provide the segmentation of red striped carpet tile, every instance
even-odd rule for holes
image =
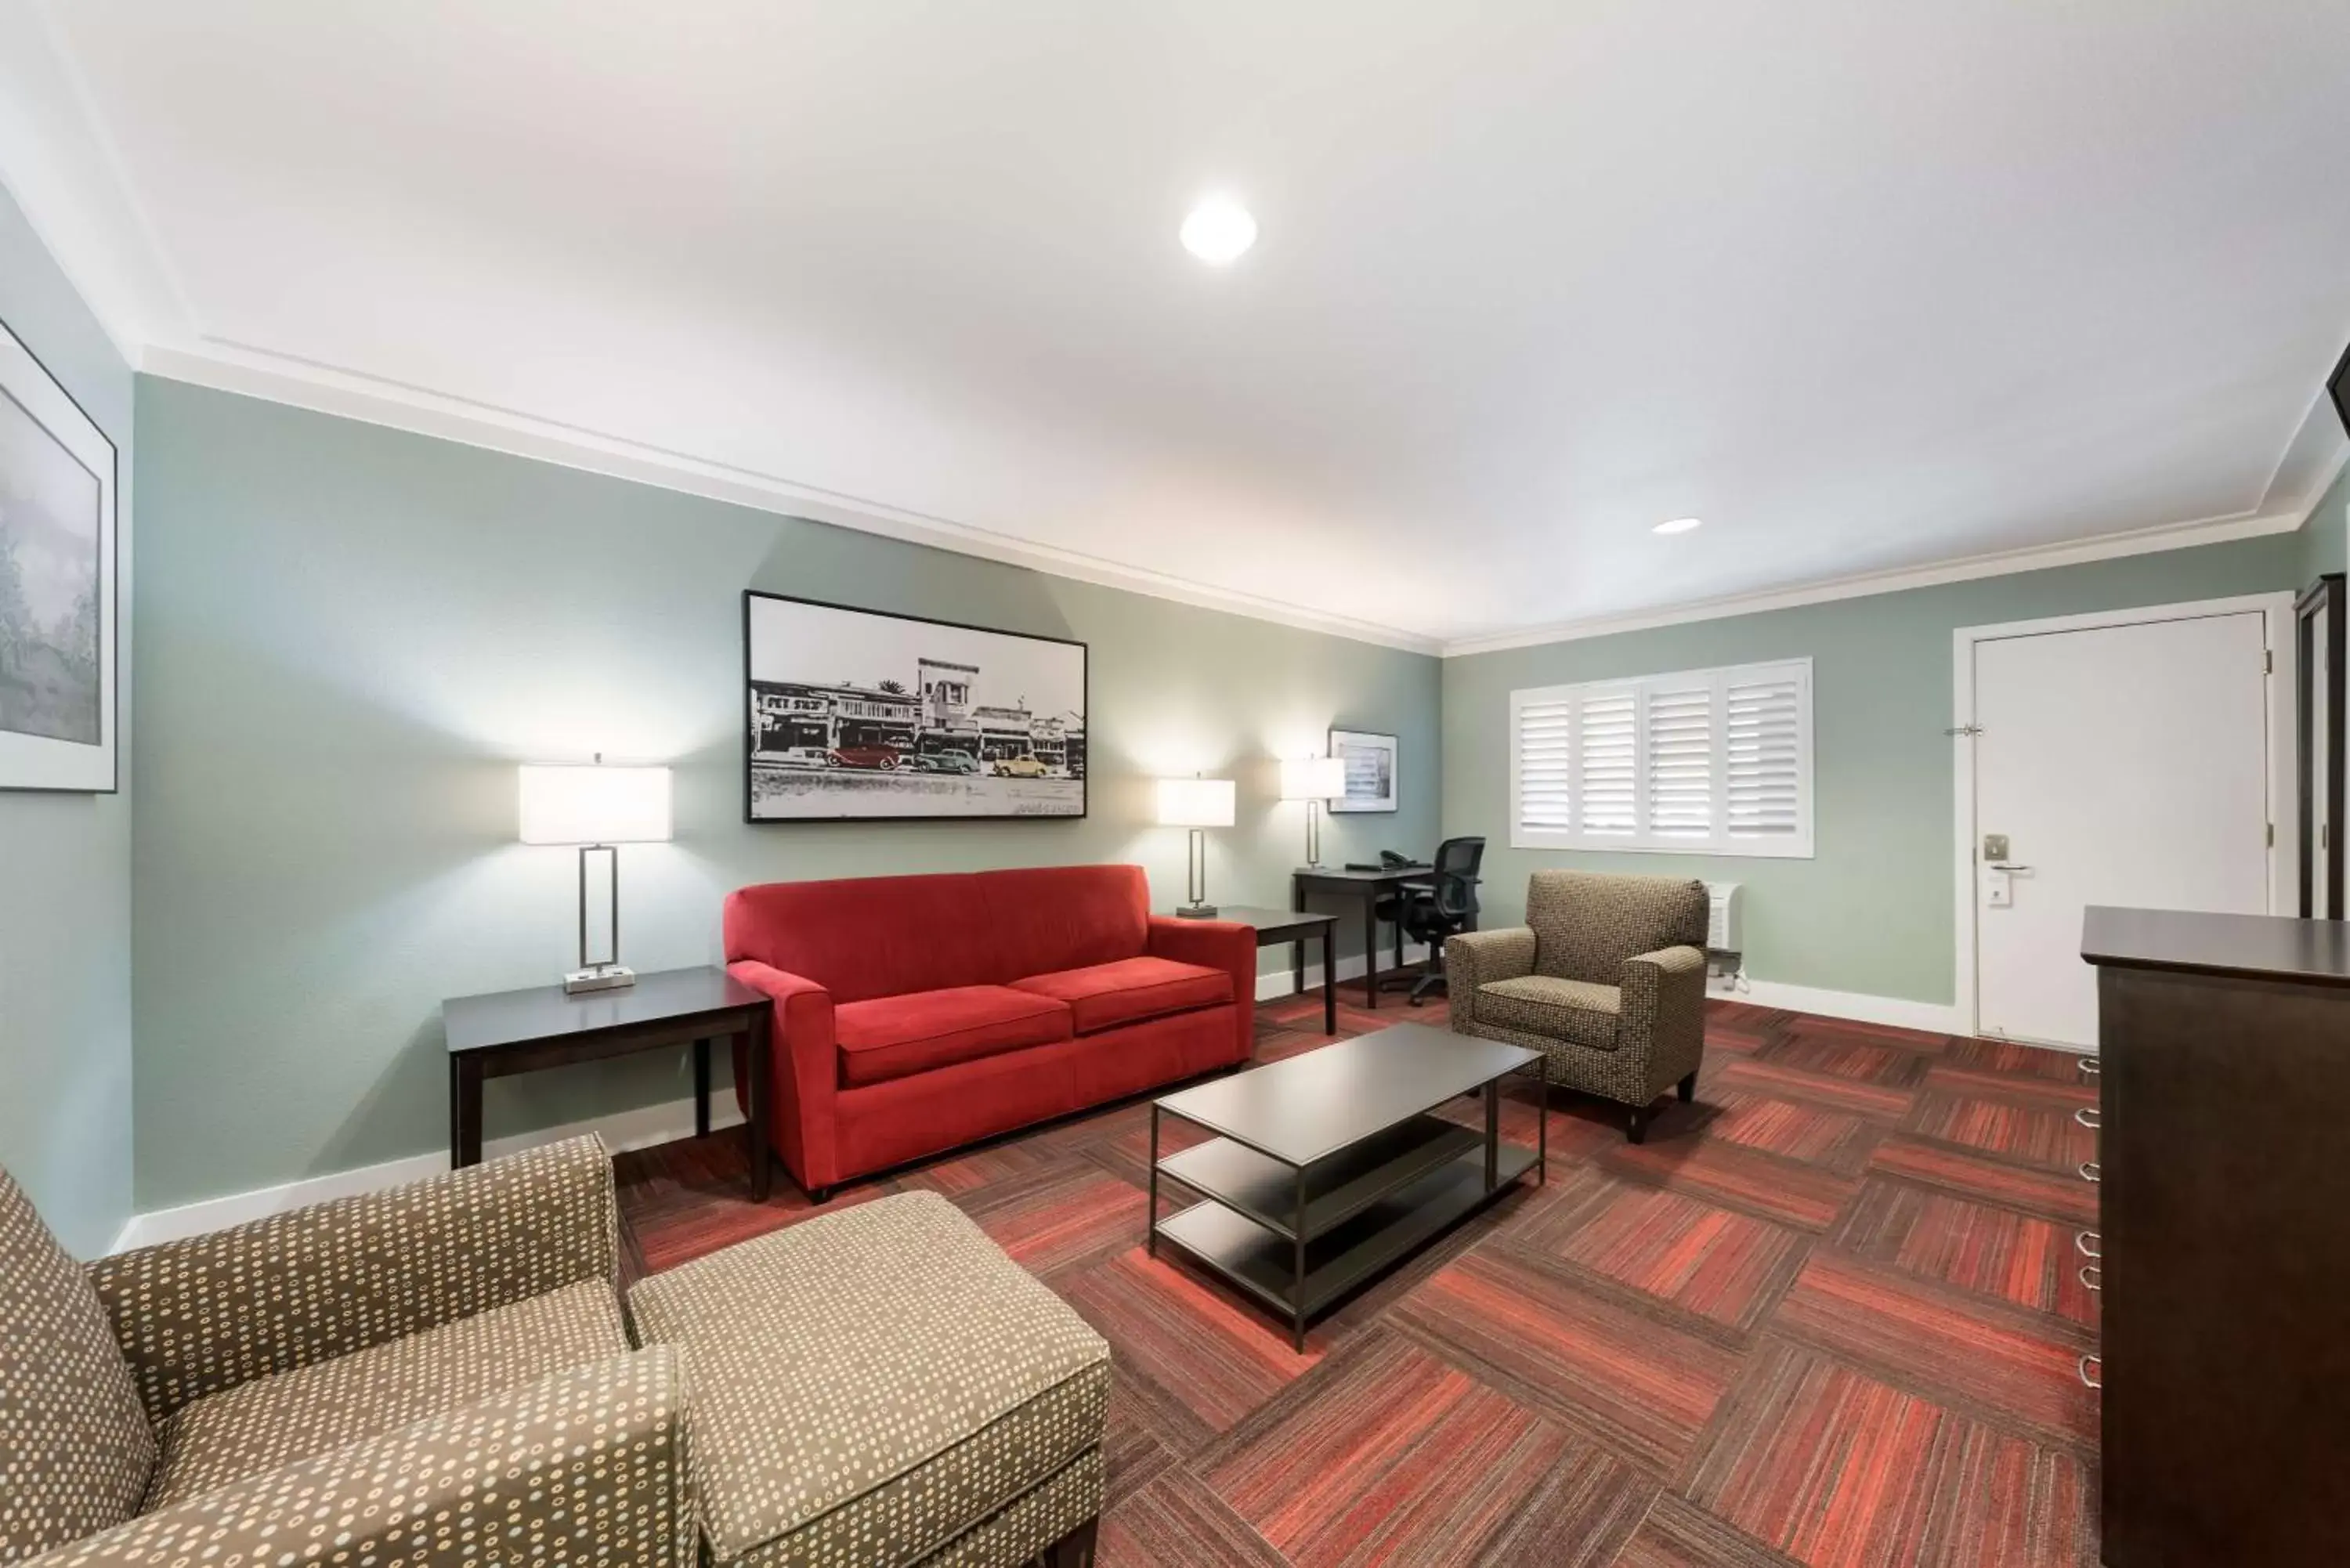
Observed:
[[[1743,1091],[1823,1105],[1833,1109],[1890,1123],[1899,1121],[1910,1109],[1913,1096],[1909,1088],[1875,1084],[1862,1079],[1813,1071],[1759,1055],[1752,1059],[1729,1061],[1710,1076],[1710,1085],[1721,1091]]]
[[[1820,1232],[1831,1224],[1857,1187],[1857,1179],[1724,1141],[1709,1141],[1700,1127],[1694,1135],[1677,1135],[1672,1124],[1661,1117],[1643,1145],[1619,1141],[1602,1151],[1596,1163],[1610,1173],[1682,1192],[1800,1229]]]
[[[1953,1037],[1944,1033],[1814,1014],[1789,1013],[1787,1026],[1790,1034],[1813,1038],[1846,1038],[1939,1056],[1947,1049]]]
[[[1888,1180],[1871,1179],[1834,1233],[1835,1244],[1864,1259],[1968,1292],[1996,1297],[2019,1307],[2057,1314],[2085,1326],[2095,1319],[2094,1293],[2082,1284],[2073,1237],[2077,1228]]]
[[[1738,1090],[1716,1088],[1711,1096],[1711,1108],[1716,1113],[1705,1127],[1705,1135],[1848,1175],[1857,1175],[1881,1134],[1880,1125],[1820,1106]]]
[[[1289,1568],[1289,1561],[1211,1489],[1187,1470],[1176,1469],[1159,1475],[1130,1496],[1112,1502],[1104,1514],[1097,1541],[1097,1561],[1102,1568]]]
[[[2082,1057],[2073,1053],[1986,1038],[1953,1038],[1940,1058],[1942,1064],[1955,1069],[2035,1079],[2068,1085],[2084,1081],[2079,1066]]]
[[[1559,1195],[1504,1237],[1504,1244],[1575,1265],[1733,1330],[1750,1330],[1773,1305],[1800,1268],[1809,1243],[1803,1234],[1677,1194],[1619,1181],[1589,1168],[1566,1175]]]
[[[1312,1377],[1311,1397],[1279,1403],[1204,1463],[1208,1483],[1297,1568],[1590,1559],[1593,1536],[1611,1556],[1644,1510],[1657,1485],[1452,1366],[1391,1334],[1373,1334],[1338,1354]]]
[[[1662,1475],[1684,1459],[1737,1369],[1739,1355],[1665,1319],[1606,1299],[1508,1250],[1476,1250],[1421,1284],[1389,1312],[1388,1320],[1516,1400],[1551,1413],[1627,1459]]]
[[[1704,1457],[1690,1468],[1682,1497],[1809,1568],[1876,1568],[1886,1563],[1933,1568],[2092,1568],[2097,1560],[2090,1516],[2092,1482],[2075,1457],[2003,1431],[1813,1352],[1776,1344],[1764,1346],[1733,1393]]]
[[[1957,1096],[1929,1089],[1920,1093],[1903,1131],[2051,1169],[2076,1172],[2079,1162],[2095,1158],[2096,1134],[2075,1120],[2070,1106],[2027,1103],[2017,1099]]]
[[[1884,1043],[1881,1032],[1871,1030],[1863,1035],[1846,1032],[1812,1033],[1804,1026],[1792,1026],[1757,1054],[1759,1059],[1804,1072],[1894,1088],[1911,1087],[1926,1070],[1927,1059],[1914,1050]]]
[[[1124,1179],[1090,1167],[1065,1165],[1043,1179],[1028,1179],[993,1187],[965,1202],[966,1212],[1021,1266],[1044,1278],[1131,1249],[1146,1233],[1147,1197]]]
[[[1967,1298],[1831,1251],[1815,1251],[1772,1318],[1772,1331],[1867,1366],[1908,1388],[1963,1407],[2043,1440],[2095,1453],[2098,1433],[2096,1397],[2077,1379],[2077,1357],[2094,1346],[2094,1336],[2052,1315],[2020,1312],[1986,1298]]]
[[[2096,1105],[2098,1096],[2095,1084],[2087,1081],[2069,1082],[2035,1075],[1954,1066],[1938,1061],[1929,1067],[1923,1086],[1929,1090],[1960,1096],[1978,1096],[2017,1100],[2024,1103],[2062,1106],[2066,1109]]]
[[[1062,1295],[1109,1342],[1119,1366],[1150,1379],[1212,1430],[1223,1432],[1319,1361],[1320,1334],[1310,1334],[1304,1355],[1292,1351],[1287,1334],[1270,1317],[1219,1286],[1163,1258],[1153,1260],[1139,1244],[1105,1263],[1067,1279],[1060,1287]]]
[[[2078,1177],[2077,1170],[2034,1168],[1898,1134],[1882,1141],[1870,1158],[1870,1172],[1896,1176],[1996,1205],[2082,1225],[2094,1225],[2097,1216],[2097,1188]]]
[[[1617,1559],[1613,1568],[1794,1568],[1794,1561],[1691,1504],[1669,1493],[1657,1499],[1638,1531]]]

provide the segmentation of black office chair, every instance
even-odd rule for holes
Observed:
[[[1430,886],[1378,902],[1374,910],[1378,919],[1399,923],[1406,935],[1429,945],[1429,957],[1419,971],[1381,978],[1381,989],[1409,987],[1409,1002],[1419,1006],[1430,991],[1445,985],[1441,950],[1444,940],[1456,931],[1475,929],[1480,906],[1477,889],[1485,839],[1480,836],[1447,839],[1438,846],[1430,872]]]

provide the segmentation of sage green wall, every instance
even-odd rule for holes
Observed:
[[[2350,565],[2350,470],[2345,470],[2333,483],[2298,535],[2300,548],[2297,585],[2305,587],[2324,573],[2343,573]]]
[[[131,1211],[131,805],[127,796],[0,791],[0,1158],[68,1247],[86,1258],[105,1251]],[[117,503],[120,603],[129,607],[130,564],[132,375],[7,193],[0,191],[0,320],[36,356],[121,452]],[[118,672],[122,715],[130,714],[130,638],[127,624],[120,628]]]
[[[1485,925],[1521,920],[1527,873],[1555,865],[1742,882],[1748,974],[1757,980],[1948,1004],[1955,996],[1952,739],[1952,630],[1962,627],[2295,588],[2307,542],[2292,534],[1445,660],[1443,684],[1444,831],[1487,834]],[[1512,849],[1508,845],[1507,700],[1513,689],[1804,656],[1814,659],[1815,857],[1804,860],[1680,855]]]
[[[1320,750],[1330,724],[1399,733],[1402,811],[1335,819],[1325,857],[1430,844],[1437,825],[1439,661],[143,376],[138,392],[143,545],[137,929],[138,1203],[148,1210],[445,1147],[445,1067],[436,1009],[442,997],[546,981],[572,963],[574,867],[569,851],[515,845],[514,763],[521,760],[664,760],[676,766],[677,841],[623,849],[625,957],[640,970],[716,961],[721,896],[743,882],[1110,859],[1146,864],[1161,907],[1180,901],[1184,836],[1151,826],[1153,776],[1201,771],[1240,781],[1240,825],[1211,836],[1211,895],[1229,902],[1282,903],[1304,843],[1302,806],[1277,803],[1274,758]],[[740,591],[750,587],[1087,640],[1091,646],[1091,814],[1082,822],[749,827],[740,821]],[[492,1137],[686,1095],[683,1062],[661,1057],[493,1083],[486,1110]]]

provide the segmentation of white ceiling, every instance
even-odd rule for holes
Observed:
[[[1082,0],[1039,3],[202,0],[9,0],[0,47],[38,36],[49,77],[21,62],[0,125],[0,172],[150,367],[203,379],[329,389],[579,447],[896,531],[1419,640],[1446,642],[2189,522],[2298,515],[2340,445],[2313,400],[2350,332],[2350,9],[2339,0],[2012,0],[1497,3]],[[1228,271],[1201,266],[1174,241],[1186,206],[1211,188],[1239,194],[1261,221],[1259,246]],[[1668,540],[1648,526],[1688,513],[1708,526]]]

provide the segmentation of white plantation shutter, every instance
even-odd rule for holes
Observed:
[[[1638,761],[1637,694],[1630,691],[1586,695],[1579,708],[1574,777],[1579,830],[1586,836],[1630,836],[1636,832]]]
[[[1711,684],[1688,689],[1648,692],[1645,720],[1648,832],[1651,837],[1700,841],[1712,836],[1714,817],[1714,774],[1720,739],[1714,717],[1714,691]]]
[[[1805,816],[1804,739],[1804,683],[1795,672],[1784,668],[1750,679],[1733,679],[1727,684],[1727,834],[1734,840],[1792,840],[1802,829]]]
[[[1513,692],[1510,700],[1513,845],[1806,857],[1812,854],[1811,663],[1806,659]]]

